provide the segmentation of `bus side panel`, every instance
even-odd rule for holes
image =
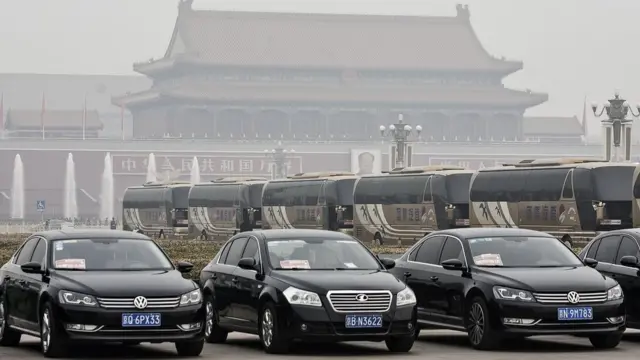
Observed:
[[[634,172],[633,179],[633,190],[632,215],[633,227],[636,228],[640,227],[640,166],[637,166]]]

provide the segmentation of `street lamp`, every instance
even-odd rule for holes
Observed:
[[[592,104],[591,107],[596,118],[600,117],[606,112],[607,118],[601,121],[602,125],[605,129],[604,133],[605,159],[608,161],[619,161],[619,148],[623,146],[625,150],[624,161],[631,161],[632,130],[633,119],[626,119],[629,113],[637,118],[640,114],[640,105],[636,105],[637,115],[631,106],[616,92],[614,98],[605,103],[598,112],[598,104]]]
[[[388,128],[383,125],[380,126],[380,132],[382,137],[390,137],[392,141],[396,144],[396,155],[395,168],[400,168],[404,167],[405,157],[407,146],[409,136],[414,133],[419,136],[422,131],[422,127],[418,124],[413,130],[412,126],[403,122],[403,114],[398,114],[398,123],[389,125]]]
[[[275,169],[272,173],[272,179],[287,178],[287,164],[288,160],[296,151],[292,149],[284,149],[280,140],[277,147],[273,149],[269,150],[264,150],[265,157],[268,157],[274,165]]]

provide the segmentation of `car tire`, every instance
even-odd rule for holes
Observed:
[[[4,300],[4,298],[0,295],[0,346],[11,347],[19,345],[21,338],[21,333],[18,332],[10,328],[9,327],[6,320],[8,318],[8,314]]]
[[[55,318],[52,306],[47,301],[44,305],[40,318],[40,342],[42,354],[48,358],[58,358],[63,357],[67,354],[68,344],[67,337]]]
[[[205,341],[208,343],[224,343],[227,339],[229,332],[219,327],[218,317],[215,310],[215,306],[213,302],[213,297],[210,295],[205,295],[205,317],[204,331]]]
[[[499,347],[501,339],[498,333],[491,325],[490,316],[485,300],[481,297],[475,297],[470,302],[466,312],[466,316],[465,320],[466,324],[468,337],[469,341],[474,348],[480,350],[490,350]]]
[[[374,246],[383,246],[384,244],[384,240],[383,242],[382,236],[380,233],[376,233],[374,236],[373,243]]]
[[[415,335],[408,335],[410,336],[393,337],[385,340],[385,343],[389,351],[395,353],[405,353],[410,351],[415,341]]]
[[[275,305],[271,302],[266,302],[262,307],[260,311],[259,322],[259,336],[261,344],[265,352],[271,354],[283,354],[288,352],[290,345],[290,340],[283,335],[278,318]]]
[[[421,330],[422,329],[416,328],[415,332],[414,333],[414,338],[415,340],[419,339],[420,334]]]
[[[620,342],[622,338],[622,332],[617,332],[615,333],[605,334],[599,335],[595,335],[589,336],[589,340],[594,347],[598,349],[611,349],[617,347]]]
[[[194,341],[176,342],[175,347],[178,355],[186,357],[196,357],[200,355],[204,347],[204,343],[205,343],[204,339],[200,339],[202,340]]]

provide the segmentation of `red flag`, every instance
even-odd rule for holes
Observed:
[[[86,131],[87,111],[87,99],[85,94],[83,111],[82,122],[82,137],[84,141],[86,138]]]
[[[41,113],[40,117],[41,123],[42,139],[45,139],[45,118],[46,104],[45,93],[43,92],[42,98]]]

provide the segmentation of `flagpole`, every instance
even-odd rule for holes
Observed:
[[[85,94],[83,111],[82,124],[82,139],[85,140],[86,140],[86,130],[87,110],[87,95]]]
[[[122,103],[120,104],[121,116],[121,136],[123,142],[125,140],[125,136],[124,115],[124,104]]]
[[[45,122],[44,122],[46,107],[45,93],[43,92],[42,100],[41,115],[41,125],[42,139],[45,140]]]
[[[3,92],[0,96],[0,124],[1,128],[0,129],[3,140],[5,137],[5,125],[4,106],[4,94]]]

